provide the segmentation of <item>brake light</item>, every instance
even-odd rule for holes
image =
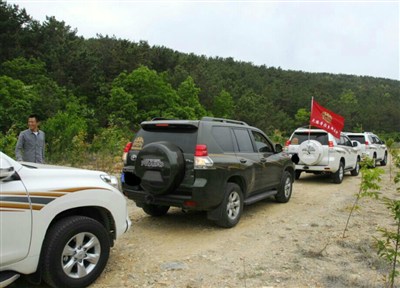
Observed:
[[[154,126],[159,127],[167,127],[170,125],[166,123],[159,123],[161,124],[157,124]]]
[[[203,144],[198,144],[197,146],[196,144],[195,152],[194,156],[200,156],[200,157],[204,156],[208,156],[208,153],[207,146]]]
[[[290,139],[289,141],[288,139],[285,143],[285,145],[286,147],[290,145],[291,143]]]
[[[131,150],[132,146],[132,142],[128,142],[125,147],[123,151],[122,159],[125,165],[127,162],[127,155],[130,150]]]
[[[333,148],[334,146],[334,142],[332,141],[328,141],[328,144],[329,148]]]
[[[194,168],[197,169],[207,169],[212,167],[213,166],[213,162],[211,158],[208,155],[208,153],[207,146],[203,144],[199,144],[195,146],[194,161]]]
[[[124,149],[124,153],[126,153],[130,151],[132,147],[132,142],[128,142],[125,147]]]
[[[365,141],[365,145],[368,146],[369,144],[369,142],[367,141]]]

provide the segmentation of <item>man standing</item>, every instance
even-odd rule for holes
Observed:
[[[34,114],[29,116],[28,121],[28,125],[29,129],[22,131],[19,136],[15,152],[17,161],[22,161],[38,163],[44,163],[45,147],[45,133],[39,129],[39,119],[37,115]]]

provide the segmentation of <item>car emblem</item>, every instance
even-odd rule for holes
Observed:
[[[164,166],[164,162],[163,162],[159,159],[143,159],[141,162],[141,166],[143,166],[149,168],[163,168]]]
[[[133,161],[136,161],[137,157],[137,156],[138,155],[132,154],[130,158],[132,162]]]

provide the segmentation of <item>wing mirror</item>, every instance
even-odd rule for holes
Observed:
[[[3,158],[4,159],[0,159],[0,180],[2,180],[11,177],[14,173],[15,171],[13,166],[7,160]]]
[[[279,153],[283,151],[283,148],[281,144],[276,144],[275,147],[276,152]]]

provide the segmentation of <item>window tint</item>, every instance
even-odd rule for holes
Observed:
[[[353,141],[357,141],[361,143],[361,144],[365,144],[365,139],[364,135],[348,135],[349,138]]]
[[[138,133],[133,142],[138,144],[137,150],[141,150],[146,144],[155,142],[164,141],[170,142],[178,146],[185,153],[194,153],[196,144],[197,134],[197,130],[189,129],[185,129],[177,130],[169,129],[161,130],[161,129],[154,131],[147,131],[142,129]]]
[[[352,147],[352,144],[349,138],[344,136],[342,136],[341,135],[340,140],[338,144],[339,145],[349,146]]]
[[[249,133],[248,132],[246,129],[234,129],[234,134],[235,134],[239,149],[239,152],[245,153],[249,153],[254,152],[254,150]]]
[[[262,153],[269,152],[273,152],[273,147],[271,143],[261,134],[255,131],[252,131],[253,136],[254,136],[256,147],[258,152]]]
[[[328,134],[323,132],[313,132],[309,134],[308,132],[296,132],[293,136],[291,140],[291,144],[295,145],[299,145],[305,141],[309,140],[307,139],[314,140],[315,140],[319,142],[323,145],[328,145]]]
[[[222,127],[214,126],[212,129],[212,134],[217,143],[221,148],[224,152],[234,152],[233,144],[232,140],[232,136],[230,128],[226,127]]]

